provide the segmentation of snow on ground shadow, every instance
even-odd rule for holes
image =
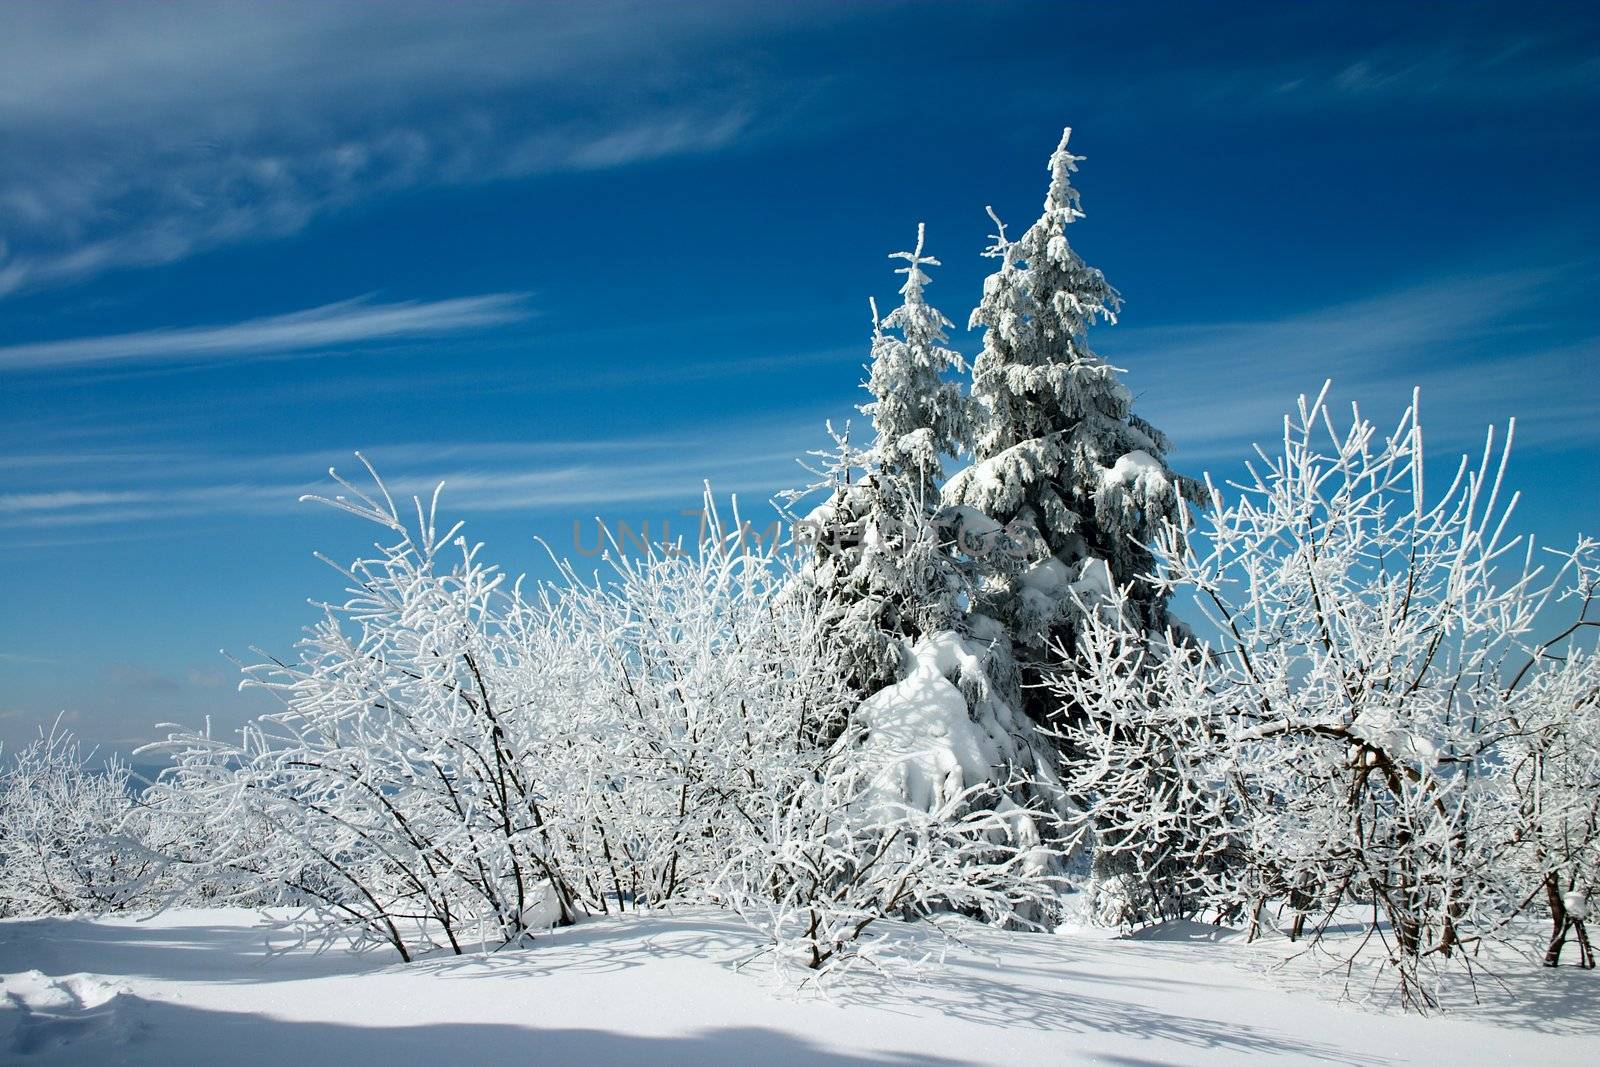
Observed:
[[[187,909],[148,920],[55,918],[0,921],[0,1061],[36,1064],[381,1064],[385,1067],[471,1061],[549,1065],[946,1064],[1234,1064],[1244,1062],[1337,1064],[1538,1062],[1543,1067],[1592,1062],[1600,1039],[1595,976],[1571,970],[1518,975],[1515,999],[1495,998],[1481,1009],[1422,1019],[1330,1002],[1265,969],[1280,948],[1253,946],[1194,923],[1123,940],[1097,934],[1044,936],[972,929],[925,964],[916,982],[854,974],[819,993],[796,996],[757,964],[735,967],[759,946],[750,933],[713,912],[600,919],[542,937],[534,947],[400,965],[380,956],[295,949],[268,956],[268,941],[283,938],[243,909]]]

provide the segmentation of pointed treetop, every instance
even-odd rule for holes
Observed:
[[[958,384],[941,378],[946,371],[965,369],[961,355],[949,347],[946,331],[953,324],[925,300],[922,288],[931,280],[923,268],[939,265],[939,260],[925,253],[926,227],[919,223],[914,249],[890,254],[890,259],[905,261],[894,272],[904,276],[902,303],[881,318],[875,300],[870,302],[872,313],[872,352],[868,380],[862,384],[873,399],[858,409],[872,419],[875,436],[873,458],[883,470],[912,477],[918,499],[935,499],[942,476],[939,455],[959,452],[964,445],[964,407]]]
[[[994,243],[983,251],[983,256],[991,258],[1002,258],[1002,272],[1011,269],[1013,265],[1010,253],[1014,245],[1006,236],[1006,227],[992,206],[986,206],[985,210],[996,226],[996,233],[989,235]]]
[[[1077,163],[1086,158],[1072,153],[1068,148],[1072,127],[1066,127],[1058,146],[1051,157],[1048,168],[1051,175],[1051,182],[1044,207],[1047,214],[1064,211],[1068,214],[1067,222],[1083,217],[1078,192],[1071,186],[1071,175],[1077,171]]]
[[[884,329],[884,321],[880,314],[875,297],[869,295],[869,304],[872,326],[872,346],[874,353],[885,338]]]
[[[908,265],[894,269],[895,273],[907,275],[905,283],[899,291],[909,302],[920,302],[922,287],[931,280],[920,268],[924,266],[941,266],[940,261],[935,258],[922,256],[925,238],[925,223],[918,222],[916,248],[910,252],[897,252],[888,254],[890,259],[905,259]]]

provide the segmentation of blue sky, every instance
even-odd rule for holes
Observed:
[[[536,535],[569,550],[574,521],[662,522],[694,503],[701,479],[757,502],[801,477],[792,461],[859,400],[869,295],[892,299],[891,253],[927,222],[935,304],[963,325],[984,273],[988,203],[1018,230],[1038,212],[1049,150],[1070,123],[1087,213],[1074,244],[1125,293],[1125,316],[1093,340],[1127,375],[1145,415],[1176,438],[1178,467],[1226,472],[1295,399],[1325,380],[1387,418],[1418,384],[1435,453],[1473,446],[1488,423],[1517,417],[1524,527],[1555,544],[1597,524],[1600,231],[1600,15],[1586,5],[899,4],[10,4],[0,9],[0,712],[0,737],[13,743],[58,714],[99,744],[126,748],[168,719],[233,721],[257,708],[217,649],[289,651],[314,597],[336,597],[341,582],[310,553],[349,558],[372,538],[356,521],[295,502],[360,447],[400,489],[446,481],[445,505],[514,570],[546,570]]]

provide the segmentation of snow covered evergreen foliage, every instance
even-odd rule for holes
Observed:
[[[960,613],[966,581],[949,549],[949,533],[937,521],[943,456],[964,449],[964,404],[958,383],[943,379],[944,372],[964,369],[964,361],[947,344],[948,319],[925,301],[924,288],[931,280],[923,268],[938,265],[938,260],[924,254],[925,228],[919,224],[915,249],[890,255],[905,262],[901,304],[881,319],[874,300],[871,360],[865,388],[873,398],[858,409],[871,420],[874,436],[868,448],[851,447],[848,425],[841,435],[832,430],[834,450],[814,454],[824,465],[811,471],[819,481],[786,497],[790,503],[821,491],[826,499],[806,515],[802,526],[811,531],[812,558],[804,581],[822,591],[846,643],[855,687],[868,692],[895,681],[903,665],[902,641],[952,626]]]
[[[988,536],[1005,549],[971,557],[973,616],[993,620],[1019,683],[1012,706],[1068,746],[1092,739],[1077,733],[1083,708],[1059,706],[1071,688],[1048,689],[1057,673],[1075,670],[1074,651],[1088,619],[1108,609],[1124,613],[1132,630],[1160,644],[1170,625],[1164,593],[1144,579],[1154,562],[1148,548],[1158,529],[1198,495],[1198,486],[1167,467],[1168,440],[1131,410],[1131,396],[1114,369],[1088,346],[1088,329],[1098,321],[1114,322],[1121,298],[1099,271],[1087,265],[1067,241],[1067,227],[1084,216],[1071,178],[1081,158],[1068,151],[1070,128],[1049,161],[1050,183],[1041,217],[1014,243],[991,208],[996,231],[987,255],[999,261],[968,324],[984,328],[983,347],[974,364],[968,415],[975,461],[943,486],[943,500],[951,512],[988,527]],[[1092,886],[1150,885],[1154,870],[1127,867],[1132,856],[1097,849],[1092,856]],[[1140,765],[1139,773],[1170,777],[1179,769]],[[1107,840],[1120,832],[1108,824],[1094,840]],[[1140,670],[1155,666],[1153,658],[1139,655]],[[1203,850],[1209,830],[1189,846]]]
[[[960,357],[944,346],[947,320],[924,301],[925,268],[938,262],[924,253],[925,230],[920,226],[915,250],[894,254],[905,261],[902,304],[881,321],[874,310],[873,358],[866,387],[874,399],[860,410],[872,417],[875,436],[869,448],[855,453],[842,434],[816,473],[827,498],[804,523],[816,534],[798,586],[814,590],[851,654],[853,684],[867,696],[854,717],[864,749],[883,764],[872,788],[888,801],[927,814],[960,797],[963,805],[981,801],[1026,827],[1021,836],[1061,852],[1056,832],[1064,805],[1050,743],[1021,712],[1020,685],[1009,636],[991,618],[970,613],[977,558],[1000,549],[996,525],[971,508],[945,508],[938,499],[941,456],[963,449],[965,425],[960,389],[940,372],[963,367]]]
[[[978,608],[1000,620],[1017,642],[1026,667],[1046,660],[1051,643],[1072,647],[1085,606],[1108,595],[1115,585],[1129,590],[1123,604],[1138,623],[1159,633],[1166,626],[1165,599],[1141,579],[1152,565],[1148,546],[1161,522],[1175,515],[1193,486],[1166,466],[1167,438],[1132,412],[1130,395],[1113,368],[1090,350],[1086,333],[1096,321],[1114,322],[1121,299],[1099,271],[1087,265],[1067,241],[1066,227],[1084,216],[1070,178],[1081,158],[1068,151],[1069,128],[1049,162],[1050,183],[1042,216],[1014,243],[996,216],[995,244],[985,253],[1001,263],[987,281],[969,325],[984,328],[983,348],[974,363],[971,397],[975,463],[952,478],[943,493],[947,504],[969,507],[1010,529],[1014,537],[1031,549],[1029,569],[990,567]],[[1043,700],[1029,700],[1038,718],[1045,712]]]
[[[874,399],[860,410],[871,418],[875,437],[871,458],[872,468],[906,477],[919,504],[936,503],[943,474],[941,457],[965,450],[964,402],[958,383],[941,377],[945,372],[966,370],[963,358],[948,346],[947,330],[953,324],[925,300],[923,290],[931,280],[922,267],[940,265],[937,259],[924,255],[925,226],[919,223],[915,249],[891,255],[907,263],[895,271],[907,278],[899,291],[903,303],[879,321],[874,301],[874,329],[869,377],[866,387]]]
[[[1262,459],[1230,503],[1216,487],[1199,525],[1170,524],[1158,538],[1161,588],[1193,590],[1215,638],[1210,647],[1177,649],[1130,687],[1123,664],[1149,645],[1136,631],[1092,627],[1077,649],[1083,672],[1061,680],[1060,695],[1091,713],[1073,739],[1092,758],[1069,765],[1069,787],[1092,797],[1090,816],[1119,830],[1101,846],[1142,858],[1176,844],[1187,874],[1181,894],[1210,901],[1220,915],[1255,919],[1269,901],[1283,902],[1310,921],[1313,943],[1341,906],[1368,905],[1407,1007],[1431,1008],[1437,971],[1457,960],[1470,970],[1473,945],[1502,931],[1536,897],[1573,892],[1581,908],[1594,886],[1593,758],[1564,746],[1594,728],[1597,697],[1591,644],[1555,658],[1532,636],[1546,606],[1575,580],[1585,613],[1596,583],[1587,544],[1548,574],[1537,566],[1531,544],[1506,534],[1510,509],[1501,484],[1507,452],[1489,446],[1476,468],[1464,461],[1438,497],[1426,494],[1415,403],[1387,438],[1357,414],[1341,431],[1319,395],[1286,421],[1282,452]],[[1182,775],[1149,780],[1148,751],[1170,752]]]
[[[869,692],[896,679],[903,662],[902,636],[946,623],[955,611],[963,580],[927,521],[928,512],[907,475],[878,468],[873,451],[860,449],[851,443],[849,425],[842,431],[827,426],[834,448],[810,453],[819,464],[805,468],[817,479],[806,488],[783,494],[788,506],[821,492],[825,498],[794,524],[809,556],[795,586],[813,595],[841,643],[848,680],[857,691]]]
[[[990,255],[1001,261],[970,321],[986,330],[965,412],[941,371],[960,367],[961,358],[944,347],[946,320],[923,300],[924,231],[905,259],[902,305],[875,326],[868,413],[878,436],[857,455],[841,440],[821,485],[829,499],[809,517],[824,534],[805,577],[820,589],[858,663],[854,684],[869,696],[859,711],[867,743],[899,760],[900,800],[925,807],[938,802],[945,776],[962,785],[988,780],[1012,802],[1066,816],[1071,807],[1055,773],[1056,749],[1042,727],[1071,743],[1073,734],[1060,728],[1058,697],[1042,688],[1074,646],[1084,615],[1115,606],[1139,631],[1166,629],[1165,599],[1155,587],[1138,581],[1151,564],[1147,543],[1195,487],[1166,468],[1166,439],[1132,413],[1130,397],[1115,372],[1086,345],[1087,327],[1097,319],[1113,319],[1119,299],[1100,273],[1087,266],[1066,241],[1066,226],[1082,215],[1069,177],[1079,159],[1067,150],[1068,131],[1050,162],[1051,181],[1042,218],[1013,244],[1000,224]],[[940,476],[940,454],[975,449],[977,461],[942,485],[936,506],[929,491]],[[1107,885],[1129,870],[1096,873]],[[1139,771],[1172,776],[1174,767]]]

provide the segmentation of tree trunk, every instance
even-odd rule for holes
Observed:
[[[1569,920],[1579,945],[1580,955],[1580,967],[1584,969],[1593,969],[1597,966],[1595,952],[1587,933],[1585,920]]]
[[[1569,920],[1560,889],[1557,875],[1549,872],[1545,879],[1546,895],[1552,921],[1552,935],[1543,962],[1543,966],[1553,968],[1559,965],[1560,956],[1567,938]]]

